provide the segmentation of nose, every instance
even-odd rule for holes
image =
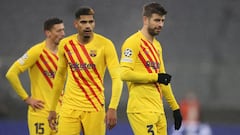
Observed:
[[[163,21],[160,21],[159,24],[160,27],[163,27],[164,23]]]
[[[91,28],[93,24],[93,22],[89,21],[85,24],[85,28],[90,29],[91,29]]]
[[[61,33],[62,36],[65,36],[65,32],[64,29]]]

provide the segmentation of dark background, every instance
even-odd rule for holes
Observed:
[[[239,69],[240,65],[239,41],[240,21],[240,14],[239,10],[240,4],[240,0],[155,0],[162,3],[168,12],[164,29],[157,38],[162,44],[166,70],[173,76],[172,81],[172,87],[176,98],[179,101],[190,91],[196,94],[201,104],[201,121],[213,124],[217,123],[230,124],[240,124],[240,119],[239,115],[240,111],[240,73]],[[10,65],[24,53],[28,48],[44,39],[43,28],[43,22],[50,17],[58,17],[64,20],[66,32],[66,36],[76,32],[73,26],[74,14],[77,9],[84,4],[95,8],[96,27],[95,32],[102,34],[109,38],[113,41],[120,57],[120,49],[123,42],[127,37],[140,29],[142,25],[141,13],[143,5],[151,0],[37,0],[1,0],[0,9],[0,29],[1,33],[0,60],[0,119],[11,120],[26,120],[27,106],[20,99],[5,79],[5,74]],[[125,113],[128,95],[125,85],[118,110],[119,114],[119,121],[127,121]],[[107,104],[111,93],[111,82],[108,73],[105,77]],[[23,83],[26,89],[29,89],[28,76],[25,72],[21,77]],[[172,113],[168,105],[165,103],[166,113],[169,121],[172,122]]]

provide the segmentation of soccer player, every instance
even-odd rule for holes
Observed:
[[[159,34],[162,29],[165,20],[165,16],[167,12],[160,4],[156,3],[149,3],[143,7],[143,25],[140,31],[139,31],[127,38],[123,44],[122,49],[120,65],[121,67],[121,79],[127,82],[129,92],[129,96],[127,110],[127,115],[132,129],[135,135],[167,135],[167,124],[162,100],[162,96],[165,97],[170,106],[173,111],[175,122],[175,129],[179,129],[181,125],[182,118],[180,113],[179,106],[176,101],[171,88],[170,84],[171,76],[165,72],[164,63],[163,61],[161,44],[157,40],[155,37]]]
[[[28,103],[28,126],[30,135],[40,135],[38,134],[50,135],[55,134],[55,131],[51,130],[48,125],[48,116],[50,109],[50,102],[52,98],[50,93],[51,93],[53,85],[53,81],[57,68],[57,63],[58,57],[57,55],[58,45],[60,41],[65,35],[64,29],[64,25],[62,20],[58,18],[50,18],[44,22],[44,32],[46,36],[46,39],[30,48],[23,56],[13,63],[6,74],[6,77],[16,92],[27,105]],[[19,75],[26,71],[27,69],[30,77],[31,94],[29,95],[23,86],[20,80]]]
[[[78,33],[69,36],[63,39],[60,43],[58,54],[59,54],[58,68],[54,82],[54,95],[53,102],[51,105],[51,111],[49,115],[49,125],[53,130],[55,127],[55,121],[56,117],[55,108],[57,100],[62,90],[65,86],[65,90],[62,107],[60,113],[58,129],[58,135],[79,135],[81,131],[85,135],[105,135],[106,128],[111,129],[117,124],[117,116],[116,112],[122,90],[122,82],[120,78],[120,67],[117,54],[114,46],[111,40],[101,35],[94,32],[95,22],[93,9],[89,7],[81,7],[76,11],[75,16],[74,25]],[[109,106],[106,114],[105,111],[104,80],[104,75],[107,67],[112,81],[112,94]],[[66,80],[66,84],[64,85],[65,80]]]

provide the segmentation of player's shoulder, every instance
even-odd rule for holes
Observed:
[[[108,44],[112,44],[112,40],[109,38],[103,35],[96,33],[94,33],[94,42],[99,42],[107,45]]]
[[[62,39],[61,40],[59,44],[59,47],[57,48],[60,48],[64,46],[70,42],[68,41],[75,40],[77,38],[77,34],[74,34],[70,35]]]
[[[45,46],[45,40],[43,41],[38,43],[32,46],[29,50],[30,51],[32,51],[41,52],[42,50]]]
[[[142,36],[140,32],[139,30],[138,32],[136,32],[129,36],[126,40],[127,41],[131,41],[138,42],[139,41],[140,43]]]
[[[75,39],[77,36],[77,34],[73,34],[71,35],[70,35],[62,39],[60,42],[64,42],[65,43],[70,41],[71,40]]]
[[[124,44],[125,44],[134,45],[132,46],[140,45],[141,40],[142,36],[141,38],[141,33],[140,32],[136,32],[134,33],[127,38],[126,39],[124,42]]]
[[[111,41],[111,39],[103,35],[98,33],[94,33],[94,38],[99,39],[97,40],[107,41]]]

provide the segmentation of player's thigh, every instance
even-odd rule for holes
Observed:
[[[37,135],[42,134],[47,135],[51,135],[52,132],[55,132],[51,130],[49,126],[48,121],[46,117],[41,117],[32,115],[28,115],[28,126],[30,135]]]
[[[157,132],[158,134],[156,135],[167,135],[167,124],[166,117],[164,113],[163,113],[159,115],[159,120],[156,125],[157,127]]]
[[[63,109],[59,115],[58,122],[58,131],[57,135],[79,135],[81,130],[81,126],[80,121],[79,112],[74,110],[71,110],[65,111]]]
[[[156,113],[129,113],[127,114],[129,121],[130,125],[134,133],[134,135],[157,135],[157,129],[156,124],[158,121],[158,114]]]
[[[105,111],[101,111],[97,112],[84,112],[82,119],[82,125],[84,133],[84,135],[105,135],[106,129],[105,120],[104,122],[105,116]]]

